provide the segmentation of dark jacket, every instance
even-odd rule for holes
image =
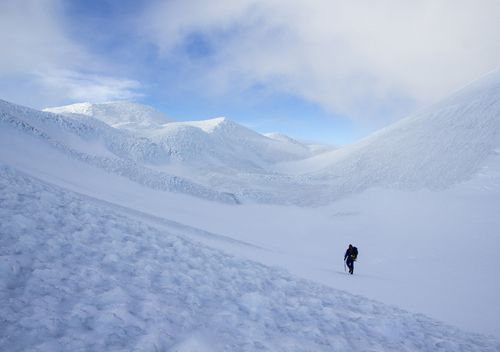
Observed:
[[[357,248],[353,246],[348,248],[345,254],[344,259],[345,260],[349,258],[352,258],[350,259],[355,260],[357,258],[358,252]]]

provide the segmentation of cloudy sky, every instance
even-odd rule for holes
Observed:
[[[500,62],[499,0],[360,0],[356,1],[334,0],[149,0],[0,0],[0,38],[3,48],[0,57],[0,99],[38,108],[85,101],[98,102],[123,99],[151,105],[178,120],[198,119],[225,116],[261,132],[281,132],[302,139],[342,143],[352,141],[440,99],[461,86],[498,67]]]

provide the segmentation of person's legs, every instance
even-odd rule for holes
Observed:
[[[353,274],[353,262],[352,258],[347,258],[347,259],[346,263],[349,269],[349,273],[352,274]]]

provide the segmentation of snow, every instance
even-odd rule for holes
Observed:
[[[305,208],[256,204],[245,204],[235,207],[215,204],[176,193],[162,191],[106,171],[67,155],[56,153],[50,146],[27,140],[9,129],[0,129],[2,145],[0,157],[4,162],[38,178],[65,188],[164,219],[167,218],[178,224],[189,225],[203,230],[190,233],[191,237],[221,250],[270,265],[279,265],[297,275],[372,298],[416,312],[421,312],[467,330],[497,335],[500,314],[497,295],[500,285],[496,272],[500,266],[499,239],[496,231],[500,226],[498,217],[500,192],[500,161],[493,155],[474,179],[444,192],[390,192],[386,190],[374,190],[349,197],[325,207]],[[358,281],[346,281],[338,274],[344,270],[340,260],[349,241],[357,243],[362,253],[357,274]],[[440,287],[431,292],[428,287]]]
[[[294,277],[285,271],[234,257],[187,239],[180,233],[171,233],[131,219],[100,203],[20,174],[0,165],[0,210],[2,218],[9,217],[11,221],[1,223],[0,296],[5,305],[1,305],[0,349],[12,351],[96,350],[249,351],[259,350],[280,351],[382,350],[387,351],[498,351],[500,346],[495,340],[475,334],[467,333],[428,318]]]
[[[229,165],[233,169],[242,169],[237,164],[246,159],[250,160],[247,164],[258,168],[267,161],[272,162],[292,160],[309,156],[313,153],[305,146],[299,144],[291,139],[271,139],[250,130],[224,117],[220,117],[207,120],[179,122],[173,122],[157,111],[147,106],[125,102],[110,102],[98,104],[81,103],[58,107],[47,108],[43,110],[71,117],[75,115],[82,115],[98,119],[115,128],[126,129],[163,145],[166,150],[175,157],[187,161],[199,155],[200,151],[209,151],[211,159],[222,159],[218,166]],[[230,144],[242,146],[237,150],[239,157],[227,156]],[[202,155],[198,160],[206,159],[207,155]],[[249,148],[257,157],[248,153]],[[197,168],[204,167],[198,164]]]
[[[0,101],[0,296],[6,304],[0,306],[0,350],[260,350],[296,350],[499,351],[500,306],[499,301],[500,235],[500,75],[499,70],[471,84],[442,101],[355,144],[338,148],[311,146],[281,135],[261,135],[224,117],[202,121],[160,123],[136,112],[148,109],[120,104],[95,110],[93,103],[61,108],[61,114],[43,112]],[[341,259],[349,242],[359,247],[360,257],[353,276],[345,275]]]
[[[237,203],[236,197],[226,192],[218,192],[184,178],[175,176],[168,173],[156,171],[150,164],[161,164],[167,162],[169,157],[158,145],[147,139],[132,135],[127,132],[118,131],[98,121],[91,119],[81,120],[79,114],[70,118],[45,112],[41,112],[0,101],[0,135],[4,144],[0,153],[17,165],[24,154],[29,156],[28,163],[34,163],[46,173],[53,173],[54,164],[48,163],[37,163],[36,160],[43,160],[47,157],[58,155],[57,158],[78,160],[115,174],[126,177],[136,182],[157,190],[168,190],[223,202]],[[97,143],[99,151],[98,155],[90,153]],[[90,148],[81,147],[90,141]],[[20,152],[27,149],[27,152]]]
[[[270,164],[283,161],[294,160],[312,155],[311,151],[307,147],[297,145],[288,141],[277,141],[266,137],[242,126],[226,118],[216,118],[208,120],[171,123],[153,131],[147,136],[170,152],[173,157],[186,163],[194,169],[208,170],[219,173],[229,172],[231,177],[237,172],[242,173],[246,172],[268,174],[266,170]]]
[[[259,134],[222,117],[203,121],[169,123],[147,129],[136,129],[134,133],[159,146],[171,162],[154,164],[154,170],[175,175],[216,190],[233,194],[240,202],[252,202],[311,206],[325,205],[343,197],[375,187],[405,190],[442,190],[469,179],[483,166],[485,161],[500,145],[500,71],[495,71],[489,75],[459,90],[446,99],[372,135],[358,143],[334,149],[319,149],[276,134],[266,136]]]
[[[130,129],[153,128],[158,127],[172,121],[162,113],[148,106],[124,101],[117,101],[115,102],[110,102],[93,104],[88,102],[75,104],[59,107],[46,108],[44,111],[60,114],[79,114],[95,118],[104,122],[113,127],[119,128]]]
[[[314,179],[329,183],[330,189],[337,197],[375,187],[394,188],[406,190],[426,189],[441,190],[471,178],[500,144],[500,69],[460,90],[446,99],[380,131],[355,144],[311,158],[279,165],[276,170],[282,172],[306,175]]]

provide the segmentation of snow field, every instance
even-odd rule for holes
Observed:
[[[500,351],[500,345],[492,339],[463,332],[420,315],[416,315],[357,296],[293,277],[285,271],[232,257],[183,237],[181,233],[169,233],[128,218],[78,195],[35,180],[4,166],[0,166],[0,218],[10,220],[0,223],[0,351],[77,351],[81,350],[132,351],[381,351]]]

